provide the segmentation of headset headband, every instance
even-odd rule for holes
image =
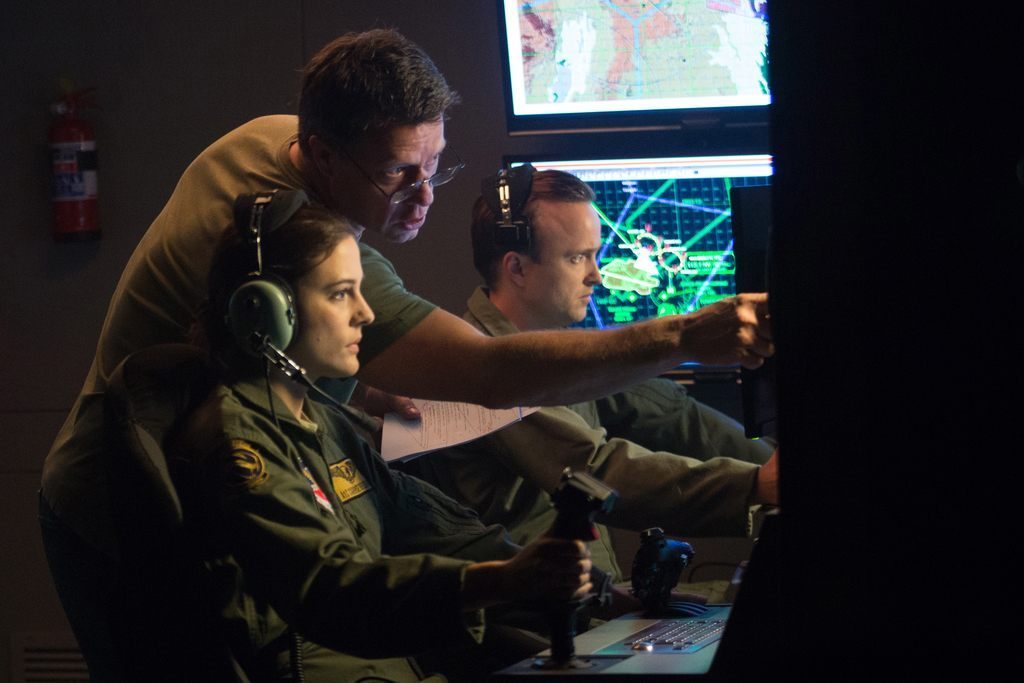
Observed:
[[[262,276],[262,238],[282,225],[293,216],[298,209],[309,201],[306,193],[301,190],[275,190],[247,194],[237,197],[234,206],[235,223],[244,239],[255,248],[256,267],[253,276]]]
[[[528,249],[532,239],[529,221],[522,213],[531,193],[533,176],[535,169],[530,163],[512,168],[505,168],[482,182],[482,195],[495,217],[495,242],[499,245],[517,250]]]

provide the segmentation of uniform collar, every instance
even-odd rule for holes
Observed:
[[[241,399],[250,404],[253,408],[262,412],[270,413],[271,409],[268,405],[268,396],[271,400],[273,408],[279,422],[292,424],[306,432],[316,432],[306,424],[297,420],[281,399],[272,390],[268,391],[266,379],[261,375],[255,375],[237,379],[229,385],[233,392]],[[320,423],[320,416],[314,402],[308,399],[304,403],[304,409],[308,418],[316,423]]]
[[[463,315],[464,319],[491,336],[497,337],[520,332],[517,327],[490,301],[488,288],[479,285],[467,301],[467,312]]]

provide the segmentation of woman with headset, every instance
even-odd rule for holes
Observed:
[[[235,226],[228,231],[214,258],[209,279],[209,299],[200,328],[220,377],[212,393],[190,417],[171,449],[184,464],[175,477],[196,492],[198,523],[224,603],[217,605],[233,656],[251,678],[350,681],[425,680],[413,655],[463,647],[470,653],[482,637],[482,608],[514,601],[549,603],[577,599],[591,591],[590,560],[582,542],[545,538],[522,549],[510,543],[501,527],[484,527],[474,514],[427,484],[389,469],[340,412],[310,398],[317,378],[352,376],[358,369],[361,332],[374,316],[360,292],[362,274],[357,243],[347,222],[295,193],[281,192],[239,197]]]

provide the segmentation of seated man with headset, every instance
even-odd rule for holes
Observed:
[[[618,491],[620,498],[604,523],[632,530],[660,527],[673,536],[742,536],[749,532],[752,506],[778,503],[776,457],[770,444],[745,438],[741,424],[688,396],[684,388],[667,379],[652,379],[594,401],[544,408],[499,431],[463,445],[423,456],[403,466],[479,512],[486,522],[505,525],[519,544],[540,537],[556,516],[549,500],[564,467],[590,472]],[[471,232],[475,265],[486,283],[471,295],[464,318],[486,334],[497,337],[520,332],[563,328],[584,318],[593,288],[602,282],[595,259],[601,247],[601,232],[592,189],[577,177],[561,171],[536,171],[528,164],[483,180],[481,197],[475,202]],[[611,573],[618,582],[627,577],[618,565],[610,534],[604,532],[591,549],[595,565]]]

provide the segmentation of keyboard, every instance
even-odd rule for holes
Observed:
[[[659,619],[653,624],[597,651],[595,654],[640,654],[644,653],[659,654],[691,654],[721,639],[726,623],[726,614],[719,615],[713,607],[706,615],[695,617],[676,617]]]

